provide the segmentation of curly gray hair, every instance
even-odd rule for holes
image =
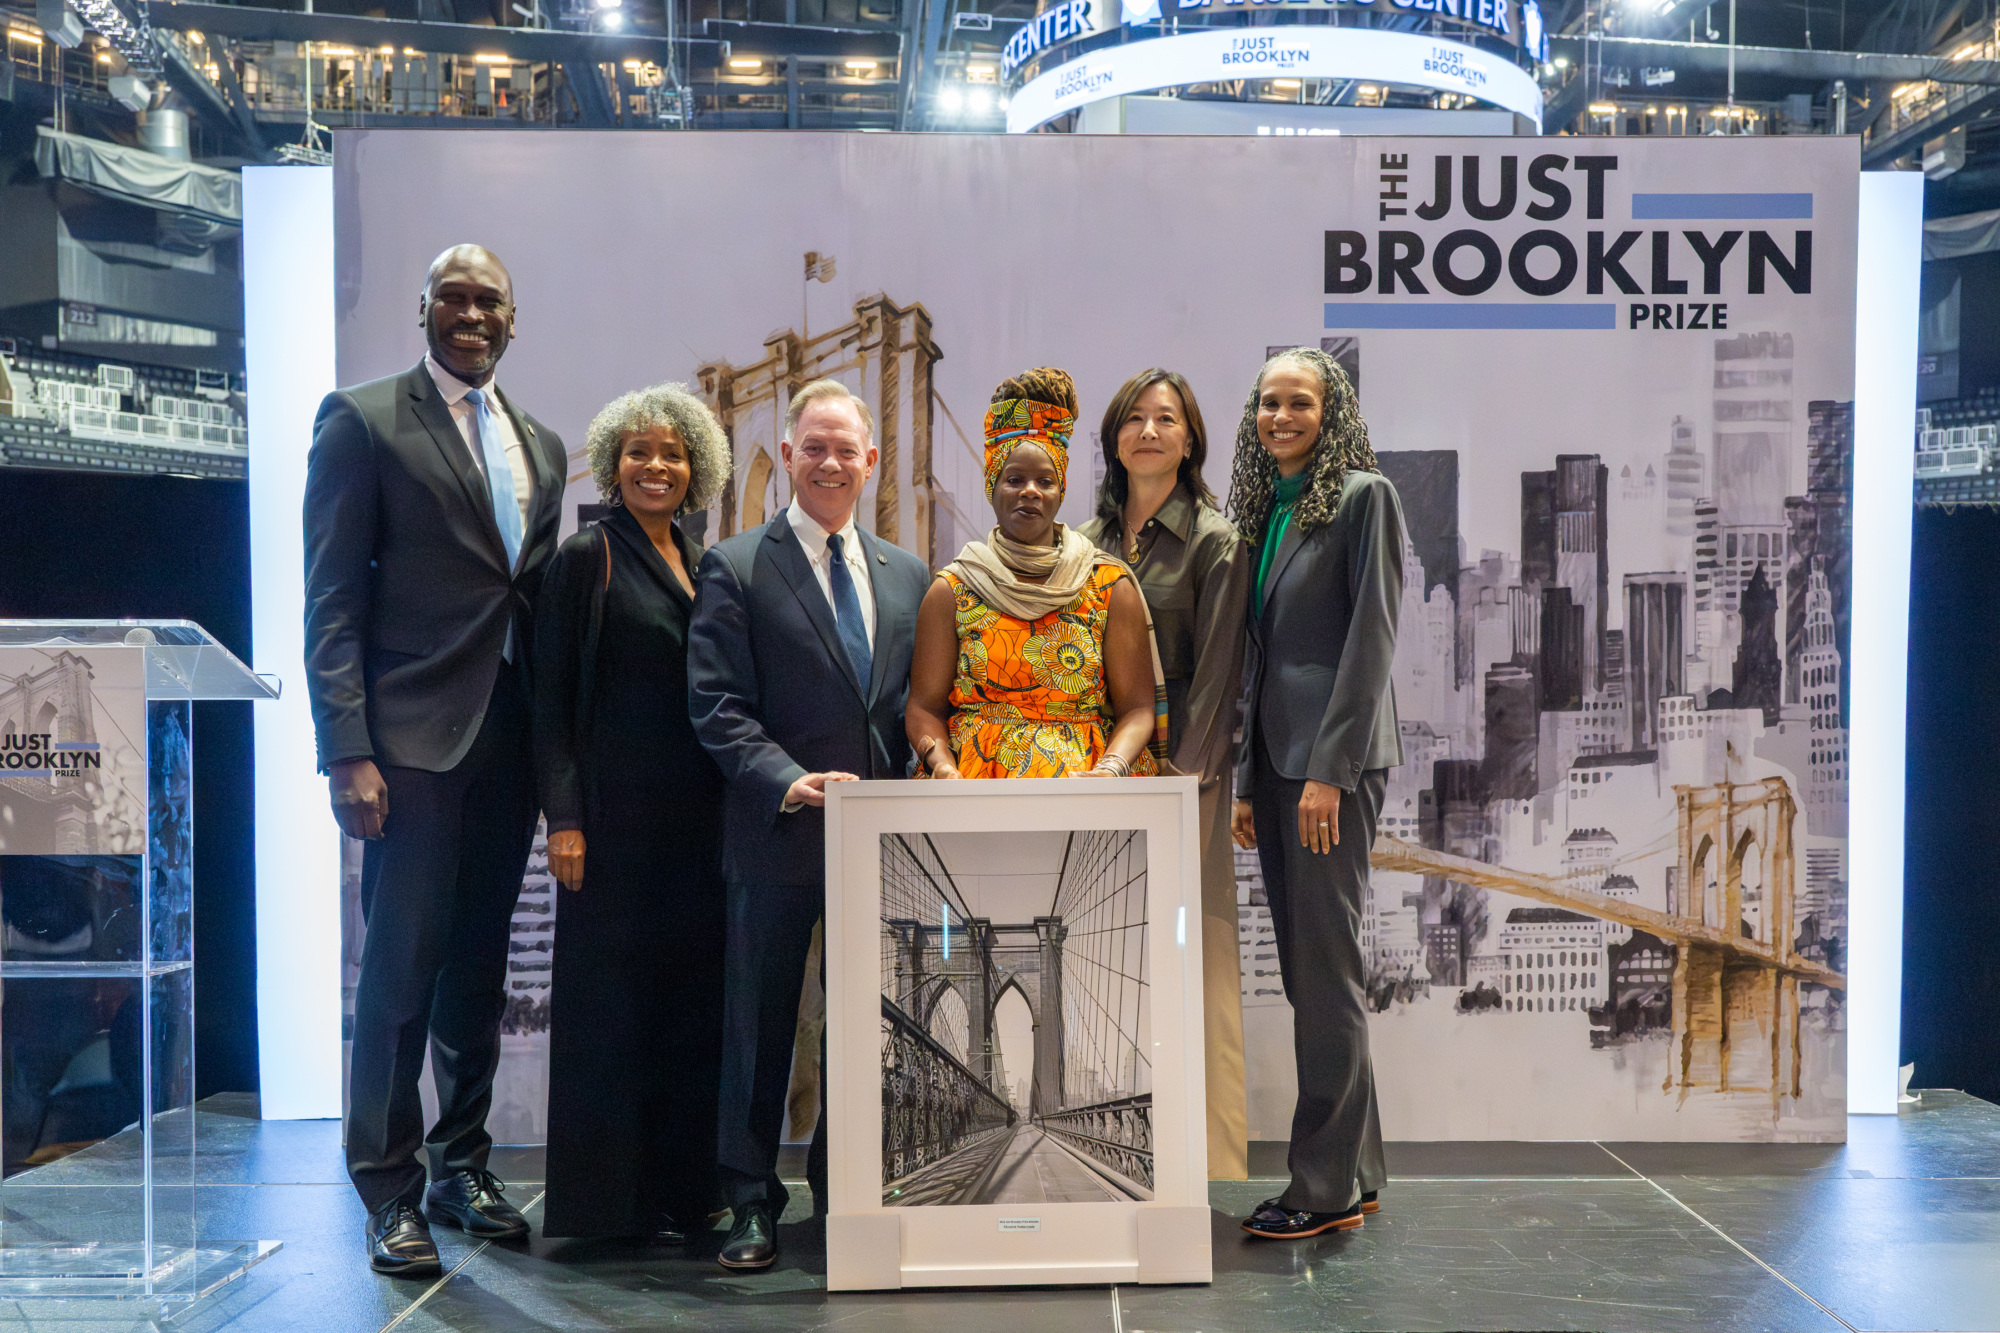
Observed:
[[[657,425],[669,426],[679,435],[686,448],[691,474],[689,487],[678,512],[687,513],[706,509],[723,488],[733,469],[732,452],[722,428],[708,407],[682,383],[664,383],[626,394],[607,404],[591,422],[586,433],[586,456],[593,479],[605,504],[622,505],[617,476],[621,445],[628,434]]]

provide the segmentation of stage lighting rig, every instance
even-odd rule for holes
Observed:
[[[101,34],[124,59],[130,73],[143,78],[156,77],[162,70],[153,30],[143,10],[130,15],[114,0],[40,0],[37,6],[37,18],[44,30],[58,37],[67,25],[63,21],[65,9],[73,10],[84,26]]]

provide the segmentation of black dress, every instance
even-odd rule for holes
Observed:
[[[687,635],[693,602],[632,514],[621,508],[565,542],[548,570],[538,606],[534,688],[536,766],[550,831],[580,827],[585,837],[585,876],[580,892],[559,891],[552,1002],[545,1236],[643,1236],[659,1230],[666,1216],[701,1227],[713,1205],[723,989],[724,883],[721,872],[723,777],[691,729],[688,704]],[[702,549],[675,525],[675,536],[690,576]]]

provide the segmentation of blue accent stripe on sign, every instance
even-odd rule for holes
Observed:
[[[1494,330],[1505,329],[1616,329],[1617,306],[1611,303],[1483,303],[1479,304],[1377,303],[1325,303],[1326,329]]]
[[[1807,193],[1635,193],[1632,197],[1631,217],[1636,220],[1767,219],[1811,219],[1813,215],[1813,195]]]

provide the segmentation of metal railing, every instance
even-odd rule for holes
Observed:
[[[1015,1110],[886,996],[882,999],[883,1087],[883,1183],[903,1179],[1015,1123]]]
[[[1150,1092],[1089,1106],[1070,1108],[1036,1117],[1035,1123],[1062,1143],[1151,1193],[1154,1179]]]

